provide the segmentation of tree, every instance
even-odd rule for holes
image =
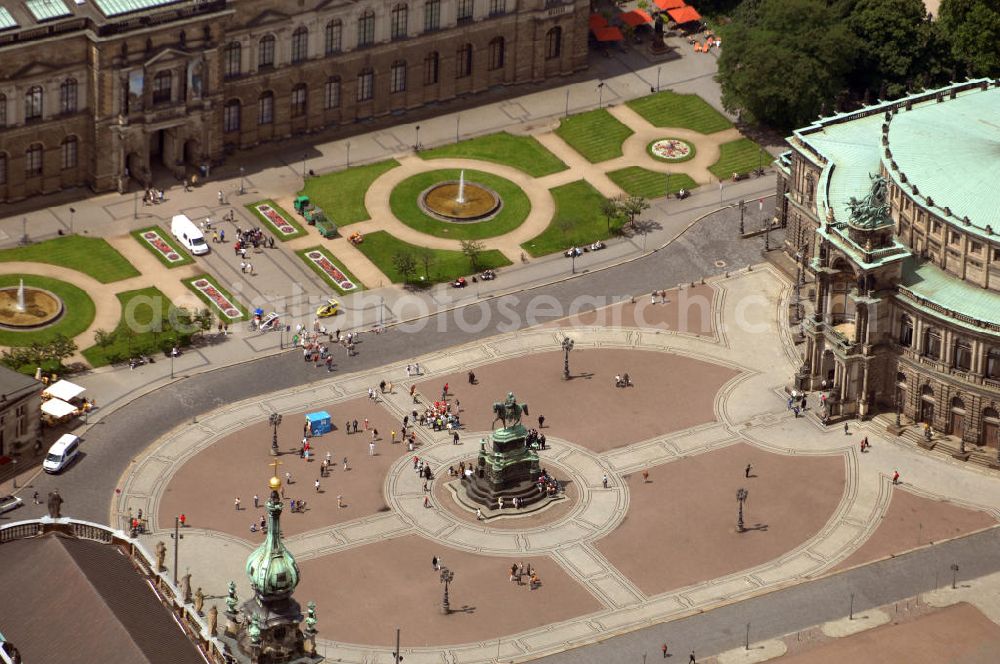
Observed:
[[[461,240],[461,246],[462,252],[468,257],[473,271],[479,271],[479,258],[486,248],[484,242],[477,240]]]
[[[783,129],[801,126],[816,118],[822,109],[831,107],[833,101],[846,86],[846,77],[851,71],[861,44],[844,23],[822,0],[762,0],[738,12],[734,20],[723,32],[724,44],[718,63],[723,105],[729,112],[738,112],[744,120],[761,122]]]
[[[416,271],[416,261],[412,253],[408,251],[396,252],[392,257],[392,262],[395,269],[403,276],[404,280],[408,282]]]
[[[101,348],[105,349],[110,346],[116,341],[117,337],[116,331],[111,331],[111,332],[101,329],[95,330],[94,337],[95,345]]]
[[[57,364],[61,364],[63,360],[71,356],[78,350],[78,346],[72,339],[65,335],[60,333],[51,341],[43,346],[43,358]]]
[[[431,250],[426,248],[422,248],[419,253],[419,259],[424,269],[424,277],[429,283],[431,279],[429,274],[430,266],[434,263],[435,255]]]
[[[212,328],[213,318],[211,311],[207,308],[203,308],[196,313],[194,317],[194,322],[198,330],[203,333],[208,331]]]
[[[954,60],[958,68],[956,79],[966,76],[973,77],[1000,77],[1000,8],[995,0],[941,0],[939,12],[939,21],[941,34],[948,43]]]
[[[602,205],[602,212],[607,220],[607,229],[610,234],[614,222],[615,225],[623,219],[622,200],[622,196],[617,196],[612,198],[606,198]]]
[[[646,210],[650,208],[650,204],[644,197],[633,195],[623,200],[621,206],[621,210],[627,221],[630,227],[634,229],[636,219]]]

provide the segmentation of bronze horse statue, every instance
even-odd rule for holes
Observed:
[[[504,402],[495,402],[492,407],[495,417],[491,424],[491,428],[495,425],[498,420],[502,422],[504,428],[520,423],[522,413],[528,415],[528,408],[527,404],[519,404],[511,391]]]

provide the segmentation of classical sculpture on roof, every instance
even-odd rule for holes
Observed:
[[[848,204],[850,211],[850,218],[849,223],[853,226],[868,230],[872,230],[893,223],[889,213],[888,189],[887,182],[879,173],[871,177],[871,186],[867,195],[860,200],[852,196]]]

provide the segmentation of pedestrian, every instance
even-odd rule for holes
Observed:
[[[418,376],[422,375],[421,374],[420,367],[419,363],[415,363],[414,366],[414,374]]]
[[[798,418],[800,414],[800,409],[798,405],[797,405],[793,407],[793,413],[795,418]]]
[[[648,480],[649,474],[648,470],[643,470],[642,475],[643,479],[643,483],[648,483]]]
[[[537,420],[538,422],[538,427],[539,429],[543,428],[545,419],[545,415],[539,415]]]
[[[603,488],[607,489],[608,487],[608,477],[606,473],[603,476],[602,480]]]
[[[374,442],[378,437],[378,432],[377,428],[372,427],[372,441]]]
[[[342,497],[342,495],[338,495],[337,498],[337,504],[338,508],[343,508]]]
[[[460,436],[457,430],[454,430],[452,436],[454,445],[458,445],[459,444]]]
[[[241,507],[241,502],[239,497],[236,497],[234,502],[236,511],[240,511]]]
[[[40,504],[39,495],[37,490],[33,494],[33,503],[36,505]]]
[[[476,516],[477,520],[484,520],[485,518],[482,513],[481,508],[477,508],[476,511]]]
[[[223,192],[219,189],[217,196],[219,204],[222,205],[224,201],[224,197]]]
[[[320,480],[316,479],[314,482],[315,491],[318,492],[320,491]]]
[[[219,232],[220,242],[223,243],[225,242],[225,231],[226,230],[222,229]]]
[[[895,486],[899,484],[899,480],[900,474],[898,470],[899,469],[895,470],[893,475],[892,482]]]
[[[357,434],[358,430],[359,423],[357,419],[354,419],[352,423],[353,427],[353,432]]]
[[[845,422],[844,425],[844,433],[845,435],[849,435],[849,426],[848,422]]]
[[[395,444],[396,432],[395,430],[391,430],[391,438],[390,440],[391,444]]]
[[[432,557],[432,567],[435,571],[439,569],[437,556],[436,555]]]
[[[425,495],[424,498],[424,503],[423,503],[425,508],[429,508],[430,506],[429,496]]]
[[[349,470],[348,465],[348,458],[345,456],[343,459],[343,470],[345,471]]]
[[[363,427],[365,431],[368,431],[369,427],[369,420],[368,418],[364,418],[363,423]]]
[[[373,441],[369,443],[369,456],[374,456],[375,454],[375,442]]]
[[[474,385],[476,382],[476,377],[474,372],[469,370],[468,375],[468,381],[470,385]]]
[[[386,390],[386,382],[383,378],[383,380],[381,380],[379,384],[380,392],[384,394]]]
[[[667,658],[668,656],[668,646],[667,642],[664,642],[661,647],[662,655],[663,653],[663,658]]]
[[[749,478],[753,467],[752,468],[752,463],[748,463],[745,468],[745,478]]]
[[[259,508],[259,496],[255,494],[253,497],[253,501],[255,509]]]
[[[246,263],[243,261],[241,261],[240,265],[241,273],[245,274],[246,272]]]
[[[406,368],[406,373],[407,377],[411,377],[412,375],[412,365],[407,363]]]
[[[689,657],[689,664],[696,664],[695,650],[692,650]]]
[[[186,516],[183,512],[179,517],[179,522],[181,527],[184,527],[186,524]]]

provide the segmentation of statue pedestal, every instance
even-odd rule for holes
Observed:
[[[499,497],[510,504],[516,496],[522,505],[527,506],[545,497],[539,493],[535,484],[540,472],[538,454],[529,447],[526,441],[528,433],[523,425],[517,423],[509,427],[495,430],[491,436],[491,449],[484,443],[481,447],[473,475],[463,481],[466,498],[472,502],[489,509],[497,507]]]

